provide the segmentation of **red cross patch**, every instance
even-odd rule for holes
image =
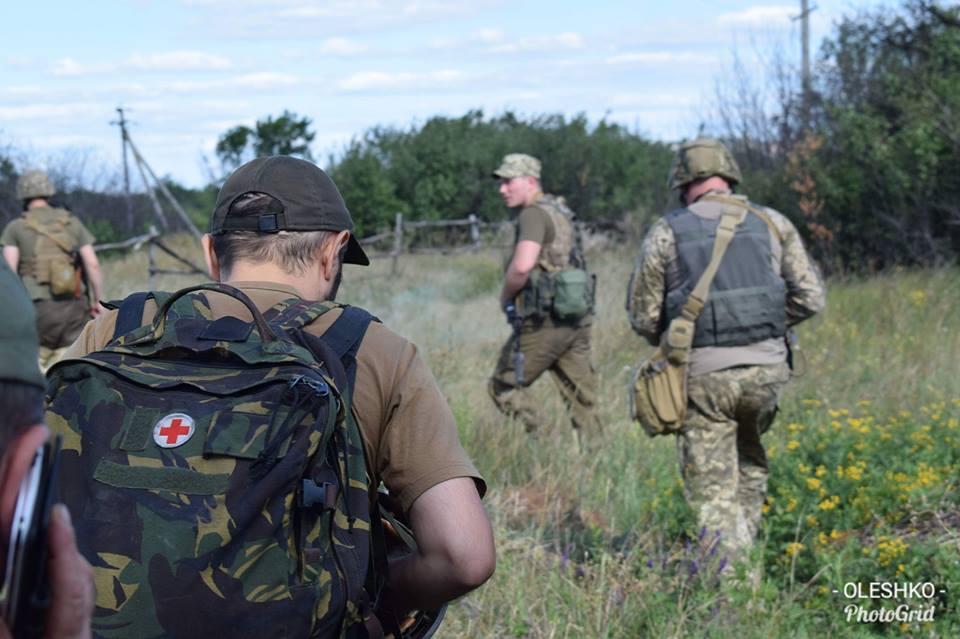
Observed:
[[[191,437],[195,430],[195,423],[193,418],[188,415],[181,413],[174,413],[166,416],[158,421],[153,430],[153,437],[156,444],[163,448],[172,448],[180,446],[186,443]]]

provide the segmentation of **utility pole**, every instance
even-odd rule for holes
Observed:
[[[122,154],[123,159],[124,181],[124,189],[126,205],[127,228],[129,233],[133,233],[133,213],[132,200],[130,190],[130,183],[128,161],[128,137],[124,112],[123,107],[116,107],[119,117],[118,121],[112,122],[112,124],[117,124],[121,132]]]
[[[816,5],[810,8],[808,0],[801,0],[801,13],[792,19],[801,21],[801,48],[802,52],[801,69],[801,114],[802,126],[805,130],[809,127],[812,95],[812,84],[810,62],[810,40],[809,17],[812,12],[817,9]]]

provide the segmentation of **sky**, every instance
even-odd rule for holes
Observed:
[[[193,187],[208,182],[205,158],[216,167],[214,150],[218,137],[232,127],[289,110],[312,119],[316,137],[311,149],[321,166],[373,126],[413,127],[436,115],[457,117],[477,107],[492,117],[509,109],[523,116],[585,113],[592,123],[604,118],[655,139],[673,141],[693,136],[701,123],[710,126],[710,104],[717,82],[729,73],[735,53],[752,64],[779,48],[790,62],[799,63],[800,1],[690,0],[659,1],[471,0],[97,0],[91,1],[6,3],[2,12],[6,26],[0,57],[0,147],[12,149],[19,164],[49,166],[80,157],[78,171],[119,171],[121,152],[115,107],[124,106],[133,140],[156,173]],[[811,31],[814,50],[840,16],[898,3],[856,0],[812,0]]]

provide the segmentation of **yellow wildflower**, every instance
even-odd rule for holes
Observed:
[[[825,476],[827,472],[825,466],[821,465],[819,466],[818,466],[815,472],[816,477],[821,477]]]
[[[787,544],[786,549],[786,553],[787,557],[793,557],[805,548],[804,544],[797,542],[792,542]]]
[[[813,477],[807,477],[806,480],[807,487],[811,490],[815,490],[819,488],[822,482],[818,479]]]
[[[841,500],[839,496],[835,495],[820,502],[819,509],[826,511],[832,510],[836,508],[839,504]]]
[[[800,445],[800,443],[796,440],[789,440],[786,446],[788,450],[793,450],[797,449]]]

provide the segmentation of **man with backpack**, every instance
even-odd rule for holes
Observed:
[[[596,381],[591,359],[590,333],[594,309],[594,277],[588,273],[574,214],[562,198],[543,193],[540,182],[541,162],[527,154],[512,153],[505,156],[500,167],[493,172],[506,206],[521,209],[517,221],[515,248],[506,270],[499,303],[514,331],[502,350],[489,385],[490,396],[502,412],[521,421],[528,432],[533,432],[546,423],[546,419],[526,390],[545,371],[550,371],[559,389],[582,448],[599,444],[601,426],[596,410]]]
[[[103,284],[100,266],[93,246],[94,238],[78,218],[65,209],[51,205],[50,200],[55,194],[53,183],[43,170],[27,170],[18,178],[15,197],[23,204],[23,214],[5,227],[0,237],[4,258],[11,268],[20,275],[35,306],[40,346],[40,363],[44,369],[57,360],[65,347],[73,343],[87,321],[98,313]]]
[[[222,186],[203,246],[213,284],[173,294],[133,295],[89,325],[51,374],[51,412],[67,423],[63,471],[80,484],[71,498],[86,508],[77,530],[107,540],[80,547],[100,560],[92,561],[99,591],[93,631],[102,637],[201,636],[215,632],[231,636],[376,636],[381,627],[370,611],[430,610],[481,585],[492,574],[495,560],[491,528],[480,500],[485,485],[460,445],[452,412],[415,346],[360,309],[334,303],[344,263],[368,265],[345,204],[331,179],[312,163],[285,155],[255,159],[236,170]],[[372,499],[381,481],[406,514],[417,542],[417,551],[385,561]],[[391,614],[380,617],[389,632]]]
[[[669,188],[678,192],[682,206],[655,222],[644,240],[627,290],[627,312],[632,328],[654,346],[671,349],[670,361],[685,366],[686,405],[679,408],[682,418],[676,434],[685,494],[711,544],[717,540],[729,559],[742,559],[757,535],[766,496],[768,465],[761,439],[775,417],[780,392],[789,378],[787,329],[821,311],[825,305],[824,285],[793,224],[777,211],[751,203],[747,198],[732,191],[741,180],[740,170],[728,150],[718,140],[702,138],[685,143],[677,151],[669,177]],[[726,231],[726,245],[717,240]],[[706,285],[705,299],[697,296]]]

